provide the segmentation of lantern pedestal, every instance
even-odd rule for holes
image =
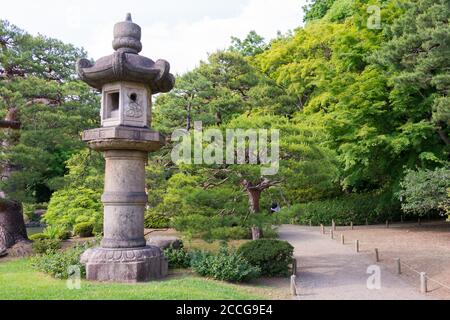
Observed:
[[[88,280],[101,281],[128,282],[142,282],[161,278],[167,276],[168,263],[161,250],[157,247],[147,247],[144,235],[144,217],[147,200],[147,195],[145,191],[145,168],[148,157],[148,152],[159,150],[165,141],[159,133],[143,128],[121,127],[111,127],[91,130],[84,132],[83,140],[88,142],[90,148],[97,151],[102,151],[106,160],[105,173],[105,186],[102,201],[104,205],[104,236],[100,248],[90,249],[84,253],[81,260],[86,266]]]

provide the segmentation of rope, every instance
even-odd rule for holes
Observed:
[[[447,285],[439,281],[434,279],[427,276],[426,275],[427,280],[428,280],[437,284],[446,289],[450,290],[450,286]],[[412,271],[420,275],[423,272],[420,272],[416,270],[412,267],[405,263],[400,261],[401,265],[406,266],[408,268]]]
[[[450,291],[450,286],[443,283],[439,281],[429,277],[430,276],[426,276],[426,279],[437,284],[446,289]],[[423,272],[420,272],[414,269],[414,268],[409,265],[405,263],[400,260],[400,264],[407,267],[407,268],[416,273],[420,275]]]

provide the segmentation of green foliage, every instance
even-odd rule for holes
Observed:
[[[304,20],[304,22],[310,22],[316,20],[322,19],[327,13],[328,11],[336,0],[312,0],[312,3],[304,6],[303,9],[305,13]]]
[[[166,216],[162,214],[155,213],[152,211],[147,211],[146,215],[145,216],[145,228],[152,229],[166,229],[170,227],[170,219]]]
[[[184,247],[182,243],[181,244],[180,248],[176,249],[171,247],[165,250],[164,251],[164,255],[168,260],[169,264],[169,268],[176,269],[180,268],[181,269],[186,269],[190,267],[191,265],[191,261],[192,257],[191,253],[187,252]]]
[[[83,223],[79,223],[74,226],[74,235],[84,238],[91,237],[94,235],[94,224],[91,222],[81,222]]]
[[[41,240],[45,240],[50,239],[48,235],[44,233],[37,233],[35,234],[34,234],[30,236],[29,235],[29,240],[34,241]]]
[[[68,230],[72,230],[76,224],[88,222],[94,225],[101,223],[102,219],[102,205],[100,200],[101,196],[101,191],[94,190],[80,187],[81,188],[71,188],[63,189],[54,193],[48,207],[48,210],[44,216],[44,221],[48,223],[51,226],[58,226],[66,228]]]
[[[408,170],[404,179],[401,184],[402,188],[400,194],[404,201],[402,204],[402,208],[404,212],[411,215],[422,216],[432,213],[446,213],[444,208],[448,207],[450,200],[448,193],[450,186],[450,167],[444,167],[433,170],[420,170],[416,171]]]
[[[232,44],[230,48],[231,51],[236,51],[243,55],[249,57],[258,55],[267,50],[268,46],[265,42],[263,37],[259,36],[255,31],[251,31],[244,40],[234,37],[232,37]]]
[[[46,254],[51,252],[52,253],[60,249],[61,247],[61,241],[57,239],[51,239],[42,237],[38,237],[38,239],[34,240],[33,245],[32,243],[32,248],[35,253],[39,255]]]
[[[292,263],[293,259],[293,252],[294,248],[286,241],[272,240],[267,240],[263,239],[249,242],[241,246],[238,250],[238,254],[239,254],[252,265],[260,268],[262,275],[271,277],[284,276],[289,276],[289,267]]]
[[[21,169],[13,171],[9,178],[1,182],[0,188],[12,199],[28,203],[47,202],[54,190],[54,180],[62,177],[66,171],[65,162],[74,154],[85,146],[80,138],[80,131],[97,125],[99,100],[96,92],[80,81],[75,79],[75,63],[77,59],[86,57],[86,51],[41,35],[33,36],[25,32],[5,21],[0,21],[0,116],[7,114],[10,119],[21,123],[21,129],[14,132],[7,130],[0,131],[0,139],[5,147],[0,154],[0,165],[7,163]]]
[[[70,238],[71,234],[70,230],[68,230],[65,226],[61,225],[53,225],[46,227],[43,233],[50,239],[61,240],[66,240]]]
[[[310,203],[297,204],[289,208],[284,209],[280,216],[284,217],[283,223],[291,223],[293,219],[298,223],[307,225],[311,221],[313,225],[330,224],[333,218],[338,225],[348,225],[352,222],[355,224],[366,224],[366,218],[369,223],[383,223],[387,220],[400,220],[401,211],[400,210],[400,202],[396,199],[392,198],[391,192],[385,192],[383,193],[353,194],[334,199],[309,202]]]
[[[248,231],[245,233],[245,229],[238,226],[239,222],[239,218],[227,217],[221,217],[217,216],[209,217],[197,214],[198,215],[177,216],[172,219],[172,226],[178,231],[182,232],[187,236],[195,238],[201,238],[209,240],[225,238],[232,239],[238,239],[241,235],[244,239],[248,238]]]
[[[202,252],[196,252],[193,256],[191,264],[194,271],[200,275],[206,277],[211,277],[217,280],[235,282],[245,282],[259,277],[260,273],[260,269],[250,264],[239,254],[235,251],[230,250],[224,245],[217,254]]]
[[[63,251],[50,250],[32,259],[32,264],[34,268],[40,271],[48,274],[52,276],[57,279],[68,279],[70,275],[70,270],[76,268],[80,270],[80,276],[85,277],[86,272],[85,267],[80,261],[80,256],[89,247],[86,245],[79,245],[70,249]]]
[[[211,229],[211,238],[217,240],[235,240],[250,239],[251,235],[250,236],[250,231],[249,229],[244,227],[237,226],[235,227],[223,227]]]

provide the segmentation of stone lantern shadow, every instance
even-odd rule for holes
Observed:
[[[170,64],[164,60],[154,61],[138,54],[142,50],[141,37],[141,28],[132,21],[130,13],[125,21],[117,23],[114,28],[113,54],[102,58],[93,64],[88,59],[82,59],[77,62],[77,72],[81,80],[102,92],[101,113],[101,128],[85,131],[82,136],[91,149],[103,152],[106,161],[104,193],[102,199],[104,206],[104,236],[100,247],[88,250],[81,256],[81,262],[86,265],[87,279],[96,281],[131,282],[144,282],[165,277],[168,271],[168,263],[160,248],[153,246],[147,246],[144,234],[144,215],[148,198],[145,189],[145,168],[149,153],[159,150],[164,144],[165,139],[161,134],[150,129],[152,111],[151,98],[153,94],[168,92],[174,88],[175,78],[170,72]]]

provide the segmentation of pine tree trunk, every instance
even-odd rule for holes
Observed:
[[[27,234],[23,217],[22,208],[21,204],[3,199],[0,199],[0,250],[10,248],[18,242],[28,240]]]
[[[8,199],[5,193],[0,189],[0,256],[4,254],[5,250],[13,246],[18,242],[28,240],[26,229],[23,217],[23,212],[21,204]],[[8,130],[13,130],[17,129],[16,123],[19,123],[18,114],[18,110],[15,108],[11,108],[8,112],[4,122],[3,123]],[[4,181],[8,179],[16,168],[12,163],[4,163],[0,170],[0,178]],[[0,142],[1,147],[5,150],[15,143],[17,138],[13,134],[11,138]],[[6,126],[8,123],[10,126]]]
[[[260,200],[262,191],[258,190],[248,190],[249,201],[250,209],[251,213],[255,214],[260,212]]]

